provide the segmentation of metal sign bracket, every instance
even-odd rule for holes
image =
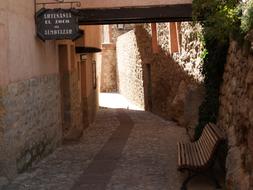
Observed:
[[[59,0],[55,2],[51,2],[37,3],[37,0],[33,0],[35,1],[35,10],[36,12],[37,6],[42,6],[42,8],[46,8],[47,5],[57,5],[68,4],[70,5],[70,9],[71,8],[81,7],[81,2],[79,1],[66,1],[66,2],[63,0]]]
[[[46,5],[60,5],[65,4],[65,5],[67,4],[68,5],[69,3],[70,7],[70,8],[74,8],[81,7],[81,2],[79,1],[69,1],[65,2],[64,0],[55,0],[54,2],[50,2],[42,3],[37,2],[37,0],[34,0],[34,8],[35,22],[36,20],[36,15],[38,6],[40,6],[40,8],[46,8]]]

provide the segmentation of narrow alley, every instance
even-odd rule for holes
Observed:
[[[212,190],[216,189],[237,190],[253,190],[253,0],[232,1],[206,0],[144,0],[140,1],[128,0],[28,0],[24,1],[8,0],[1,0],[0,7],[0,190]]]
[[[148,112],[123,109],[101,109],[98,113],[94,124],[85,130],[82,138],[77,142],[65,145],[59,148],[51,155],[33,167],[27,172],[22,174],[13,181],[5,190],[98,190],[136,190],[175,190],[179,188],[185,176],[177,171],[177,158],[176,143],[184,138],[187,141],[185,130],[176,125],[174,122],[166,121]],[[197,178],[197,183],[193,180],[189,185],[189,189],[213,189],[213,185],[207,181],[202,182],[202,178]]]

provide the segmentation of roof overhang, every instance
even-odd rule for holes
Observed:
[[[138,23],[142,23],[165,22],[171,22],[192,21],[192,4],[177,4],[175,5],[152,6],[142,7],[132,7],[110,8],[100,8],[82,9],[78,9],[79,24],[82,25],[110,24]]]

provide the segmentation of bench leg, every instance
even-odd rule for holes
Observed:
[[[186,178],[181,187],[180,190],[187,190],[187,184],[188,184],[190,180],[199,175],[203,175],[207,177],[207,178],[211,178],[211,179],[214,183],[216,187],[216,189],[220,189],[222,188],[220,184],[219,183],[219,182],[215,176],[213,172],[211,172],[211,175],[207,175],[207,174],[201,172],[199,173],[195,173],[191,174],[191,172],[189,172],[189,176]]]
[[[216,187],[216,189],[221,189],[222,188],[218,180],[215,176],[214,172],[211,170],[210,174],[203,173],[202,175],[207,176],[205,177],[210,178]]]
[[[213,176],[212,179],[215,184],[216,188],[217,189],[221,189],[222,188],[219,182],[216,178],[216,177]]]
[[[198,175],[197,173],[192,174],[191,175],[189,171],[189,176],[186,178],[181,187],[181,190],[187,190],[187,185],[189,181]]]
[[[211,175],[210,176],[216,187],[216,189],[221,189],[222,188],[220,184],[213,171],[213,169],[211,169]]]

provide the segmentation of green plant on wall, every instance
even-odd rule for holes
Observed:
[[[200,135],[204,126],[208,123],[211,122],[216,123],[218,114],[219,106],[219,89],[222,81],[222,77],[224,70],[224,65],[226,61],[226,57],[228,48],[228,44],[220,43],[217,40],[213,39],[214,40],[210,40],[206,41],[206,48],[208,52],[205,57],[204,59],[204,63],[202,67],[202,73],[204,76],[204,84],[206,93],[205,98],[202,104],[199,109],[199,122],[197,128],[196,126],[195,135],[196,140]],[[217,47],[215,48],[212,47]]]
[[[222,43],[226,43],[230,34],[231,34],[231,31],[237,31],[239,21],[240,21],[239,17],[240,11],[237,5],[239,1],[235,0],[193,0],[193,14],[195,19],[198,18],[203,20],[202,23],[204,30],[205,38],[211,38],[216,39],[220,42]]]
[[[242,9],[241,23],[241,27],[240,27],[243,33],[246,34],[253,28],[253,0],[250,0],[246,3],[244,3],[240,5],[241,11]]]
[[[202,57],[203,59],[202,73],[204,77],[204,84],[206,91],[205,99],[200,107],[199,114],[199,122],[195,131],[195,138],[198,139],[205,125],[210,122],[216,123],[219,109],[219,94],[224,70],[224,66],[226,63],[226,59],[230,37],[242,43],[246,34],[252,29],[253,23],[253,0],[249,0],[246,2],[241,2],[238,0],[193,0],[193,11],[194,19],[202,19],[201,23],[203,27],[203,43],[206,49]]]

